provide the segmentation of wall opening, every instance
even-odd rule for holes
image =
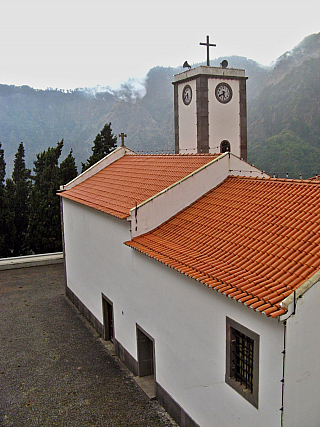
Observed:
[[[103,313],[104,333],[104,338],[105,340],[109,340],[114,341],[114,326],[113,309],[113,305],[111,301],[103,295],[102,294]]]
[[[230,142],[226,140],[223,140],[220,145],[220,152],[223,153],[227,152],[231,152]]]
[[[258,334],[235,321],[227,316],[226,321],[226,370],[225,381],[228,384],[254,406],[258,409],[259,370],[259,344],[260,338]]]
[[[138,373],[140,377],[149,376],[155,376],[155,367],[154,344],[154,339],[151,337],[137,325],[137,342],[138,364]]]

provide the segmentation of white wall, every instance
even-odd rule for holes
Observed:
[[[229,158],[228,154],[224,154],[209,165],[185,179],[181,180],[178,184],[175,184],[165,191],[154,197],[148,201],[139,205],[136,214],[135,209],[131,209],[132,233],[133,237],[140,235],[155,228],[180,211],[195,201],[204,194],[227,178],[229,169]]]
[[[139,284],[139,291],[145,295],[144,305],[136,304],[137,322],[155,339],[156,357],[156,376],[158,382],[189,414],[201,427],[260,426],[280,426],[281,391],[283,336],[283,326],[275,320],[264,317],[191,279],[135,251],[133,255],[134,278],[133,282]],[[226,345],[226,315],[260,335],[260,386],[258,410],[225,383]],[[148,310],[141,309],[148,305]]]
[[[156,380],[189,414],[201,427],[260,426],[280,426],[281,388],[282,371],[283,325],[275,320],[261,315],[146,256],[122,244],[130,238],[129,223],[67,200],[63,200],[64,213],[68,286],[102,323],[102,312],[101,291],[113,302],[115,337],[137,359],[136,336],[136,322],[155,339],[156,367]],[[225,383],[226,315],[260,335],[260,374],[259,409],[257,409]]]
[[[320,281],[312,287],[297,300],[296,313],[287,319],[286,342],[285,383],[284,381],[284,427],[316,426],[320,426],[320,339],[319,335],[320,315]]]
[[[105,295],[113,301],[120,295],[126,292],[126,288],[131,280],[129,271],[131,270],[130,257],[130,249],[122,243],[130,238],[130,223],[112,216],[90,208],[67,199],[63,199],[63,214],[65,242],[67,285],[95,316],[103,324],[101,292],[108,291]],[[131,347],[128,351],[135,353],[135,348]],[[120,325],[117,317],[115,324]],[[114,315],[118,317],[118,311]]]
[[[187,83],[178,85],[178,104],[179,126],[179,140],[180,154],[197,154],[197,128],[196,97],[196,80],[192,80]],[[182,96],[183,89],[186,84],[190,85],[192,90],[192,100],[190,104],[186,105],[183,103]]]
[[[229,140],[231,147],[231,152],[240,158],[240,95],[239,80],[227,80],[215,78],[213,79],[209,79],[208,84],[209,110],[209,142],[210,152],[213,153],[220,152],[220,145],[223,140]],[[215,96],[215,88],[220,82],[225,82],[231,86],[233,94],[231,101],[227,104],[223,104],[218,101]]]

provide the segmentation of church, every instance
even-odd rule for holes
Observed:
[[[224,427],[237,426],[274,427],[317,426],[320,419],[320,342],[319,338],[320,310],[320,181],[318,177],[302,180],[272,178],[247,162],[246,76],[244,70],[233,69],[224,64],[220,68],[208,65],[184,71],[174,77],[175,154],[160,155],[138,154],[122,145],[65,186],[60,188],[67,287],[67,295],[105,339],[113,342],[117,354],[134,375],[153,379],[156,398],[181,427]]]

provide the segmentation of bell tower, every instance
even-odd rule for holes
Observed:
[[[195,153],[216,153],[229,151],[247,161],[247,120],[246,97],[246,82],[245,71],[240,69],[227,68],[227,61],[223,61],[221,67],[201,66],[185,71],[174,76],[174,110],[175,132],[175,152],[180,154]],[[209,40],[207,36],[207,47],[208,51]],[[206,62],[209,63],[209,57]]]

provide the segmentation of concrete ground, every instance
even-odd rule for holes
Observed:
[[[0,271],[0,425],[16,427],[51,426],[75,427],[90,426],[112,426],[163,427],[176,425],[156,401],[150,401],[136,384],[127,369],[106,351],[105,343],[67,299],[64,292],[64,275],[63,264],[42,266]]]

